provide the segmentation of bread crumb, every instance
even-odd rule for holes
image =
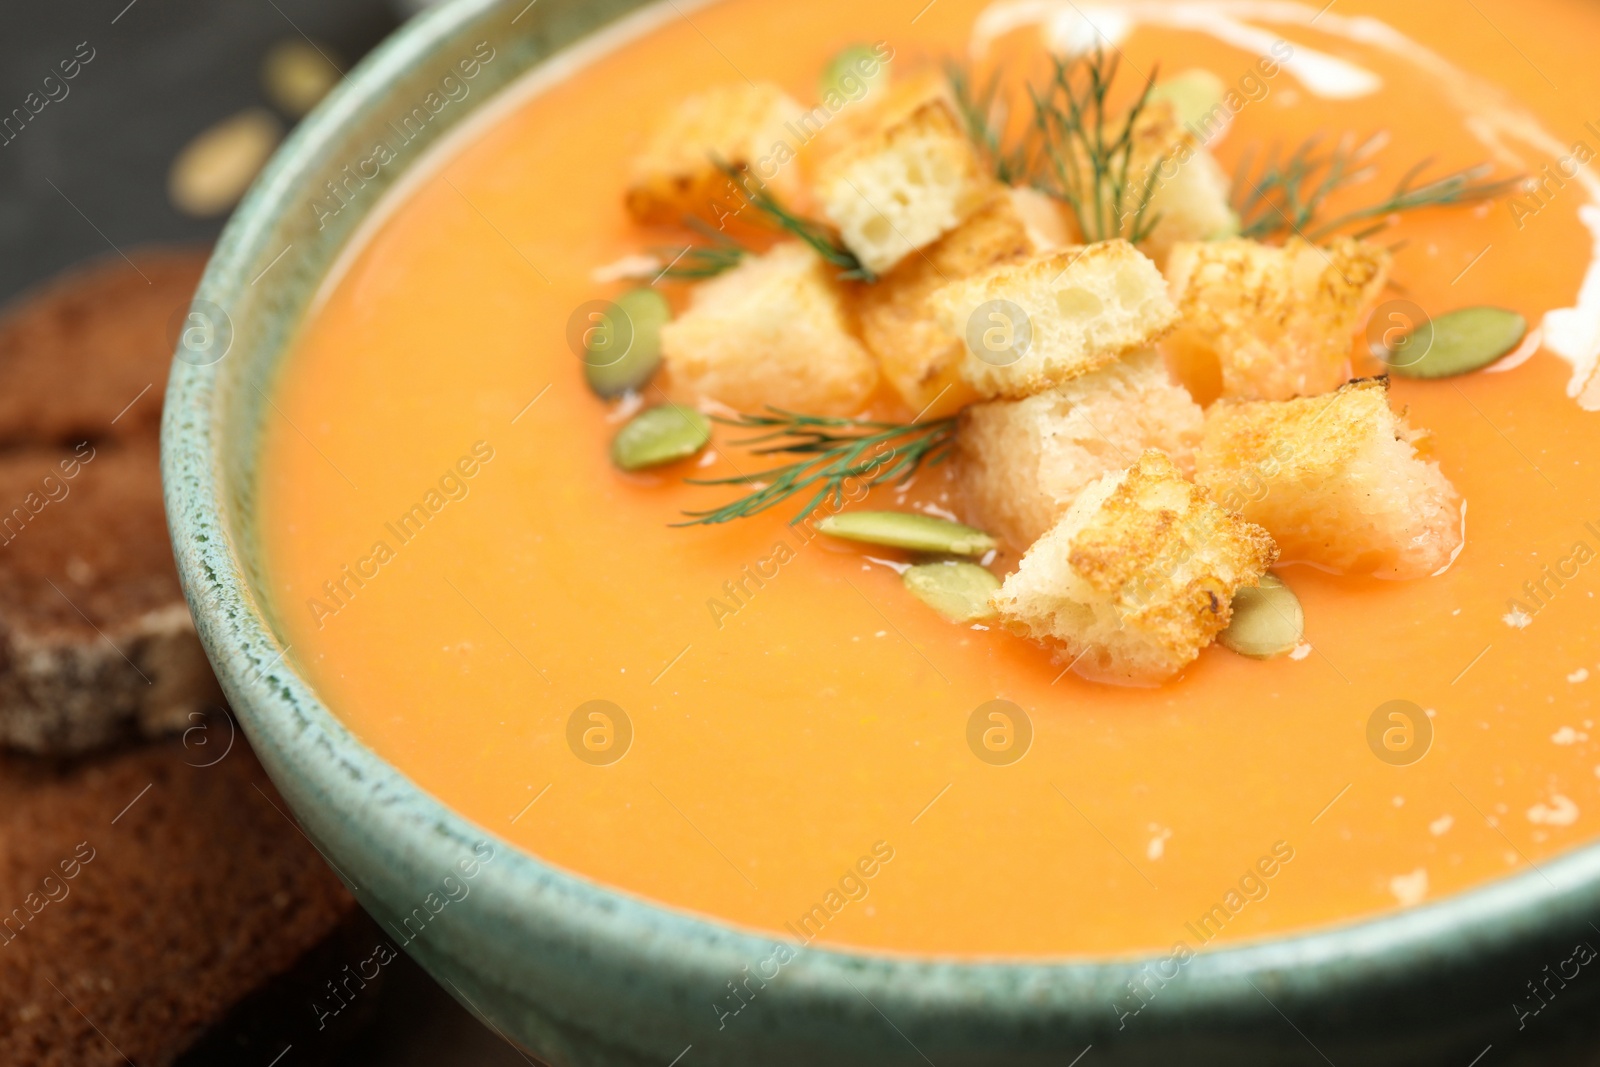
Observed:
[[[1153,173],[1154,177],[1145,216],[1156,221],[1138,247],[1159,265],[1165,265],[1173,248],[1181,243],[1232,237],[1238,230],[1238,219],[1229,205],[1230,178],[1192,132],[1181,124],[1170,102],[1150,101],[1134,123],[1132,156],[1130,160],[1131,192],[1134,204]]]
[[[1009,194],[999,190],[973,215],[918,254],[907,258],[872,284],[858,287],[855,309],[863,341],[877,358],[883,375],[913,410],[932,418],[958,410],[977,396],[959,373],[965,351],[963,339],[946,333],[939,325],[930,297],[945,285],[995,265],[1024,258],[1041,250]]]
[[[1149,684],[1169,677],[1194,660],[1229,622],[1233,595],[1242,586],[1255,584],[1277,556],[1268,534],[1211,502],[1205,490],[1186,481],[1169,458],[1149,450],[1128,471],[1107,474],[1084,490],[1070,509],[1028,552],[991,601],[1010,630],[1059,644],[1086,677]]]
[[[693,287],[690,307],[661,330],[662,355],[673,390],[691,399],[713,399],[741,411],[760,412],[770,405],[808,414],[849,415],[859,410],[878,383],[878,367],[850,330],[841,291],[829,267],[814,250],[801,242],[784,242],[760,256],[745,256],[734,269]]]
[[[646,224],[679,223],[685,216],[715,217],[735,210],[745,202],[729,177],[718,168],[718,161],[747,174],[783,201],[799,188],[798,170],[782,152],[774,162],[775,145],[787,147],[789,137],[785,124],[801,116],[802,108],[774,84],[741,82],[715,87],[689,97],[650,125],[651,135],[631,164],[625,205],[635,220]]]
[[[984,398],[1019,398],[1036,394],[1108,365],[1126,353],[1153,344],[1175,323],[1177,314],[1158,269],[1124,240],[1115,240],[1092,245],[1067,248],[991,268],[942,288],[932,298],[941,327],[949,337],[965,341],[961,375]]]
[[[1389,889],[1402,907],[1410,907],[1420,903],[1428,895],[1429,881],[1426,869],[1419,867],[1409,874],[1396,876],[1390,879]]]
[[[888,91],[834,123],[816,142],[813,191],[827,218],[837,226],[844,243],[870,271],[880,275],[957,227],[985,203],[995,186],[968,136],[944,76],[933,72],[890,85]]]
[[[1370,574],[1393,579],[1421,578],[1439,572],[1452,561],[1463,540],[1460,496],[1433,460],[1421,458],[1413,444],[1422,436],[1389,408],[1387,379],[1366,379],[1349,383],[1333,394],[1284,401],[1220,402],[1208,410],[1203,442],[1197,458],[1198,481],[1211,488],[1218,501],[1271,532],[1287,561],[1314,563],[1342,573]]]
[[[1147,449],[1160,449],[1186,475],[1194,471],[1194,456],[1203,428],[1203,413],[1182,388],[1173,382],[1158,353],[1145,349],[1059,387],[1022,400],[1003,400],[974,405],[964,411],[957,437],[957,476],[968,521],[1022,550],[1042,536],[1063,515],[1083,488],[1108,472],[1123,470]]]
[[[1204,405],[1219,397],[1256,400],[1283,400],[1332,392],[1350,377],[1351,342],[1363,316],[1386,282],[1389,266],[1388,251],[1347,238],[1332,241],[1325,249],[1295,237],[1279,248],[1240,238],[1174,246],[1165,270],[1182,319],[1166,345],[1181,379]]]
[[[1529,821],[1538,825],[1557,826],[1563,827],[1573,825],[1579,817],[1579,809],[1571,799],[1561,794],[1552,794],[1548,803],[1540,802],[1529,808],[1526,814]]]

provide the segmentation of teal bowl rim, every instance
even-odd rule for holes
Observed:
[[[744,964],[765,958],[782,939],[643,900],[556,867],[505,842],[434,799],[345,728],[292,667],[255,594],[248,544],[227,465],[240,463],[236,411],[222,394],[242,390],[253,366],[239,356],[207,367],[175,360],[163,422],[162,465],[169,525],[181,579],[207,652],[249,737],[311,834],[337,861],[341,843],[358,838],[401,868],[422,863],[444,871],[476,841],[491,839],[503,847],[476,883],[496,919],[560,942],[602,969],[644,968],[669,986],[716,990]],[[1600,904],[1600,846],[1590,844],[1522,873],[1401,913],[1199,952],[1184,968],[1187,978],[1165,995],[1179,1017],[1208,1012],[1259,1017],[1267,991],[1277,1007],[1308,1006],[1338,990],[1427,978],[1511,952],[1517,945],[1584,921]],[[940,1017],[991,1019],[1003,1028],[1102,1013],[1165,954],[1035,960],[929,957],[821,947],[804,949],[787,968],[782,1002],[823,1005],[868,999],[907,1028]],[[289,138],[228,224],[200,285],[196,304],[253,309],[233,324],[236,350],[254,336],[254,321],[273,312],[250,303],[257,270],[273,256],[273,221],[305,200],[321,162],[338,146],[346,122],[383,104],[395,81],[496,12],[522,6],[490,0],[456,0],[409,22],[361,63]],[[470,973],[477,964],[435,944],[431,964]],[[254,373],[280,365],[281,345]]]

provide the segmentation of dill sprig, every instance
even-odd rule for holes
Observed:
[[[1006,142],[1006,128],[1009,110],[1001,93],[1001,74],[997,70],[982,88],[975,85],[972,74],[958,62],[950,61],[946,65],[946,76],[969,138],[977,148],[998,181],[1008,185],[1023,178],[1028,170],[1029,149],[1025,142],[1008,146]]]
[[[770,406],[765,415],[747,414],[716,418],[719,423],[758,433],[733,443],[765,446],[752,449],[755,455],[799,455],[802,459],[756,472],[718,479],[688,479],[690,485],[752,485],[755,490],[717,509],[686,513],[690,519],[679,526],[719,524],[756,515],[809,490],[812,494],[790,522],[796,525],[823,503],[843,506],[847,482],[858,482],[864,489],[892,482],[905,483],[923,466],[936,466],[948,457],[957,426],[954,416],[925,422],[901,423],[803,415]]]
[[[1157,76],[1153,69],[1132,105],[1114,110],[1110,100],[1120,61],[1098,49],[1076,60],[1053,57],[1053,74],[1043,90],[1028,87],[1034,110],[1033,134],[1038,157],[1030,176],[1035,187],[1069,205],[1086,243],[1122,237],[1136,244],[1146,238],[1160,219],[1148,211],[1164,159],[1135,159],[1139,123]]]
[[[1377,134],[1358,144],[1348,134],[1325,151],[1321,135],[1310,137],[1285,156],[1276,150],[1268,153],[1257,171],[1251,152],[1242,157],[1234,178],[1231,198],[1240,219],[1241,236],[1260,239],[1289,231],[1316,242],[1350,225],[1419,209],[1472,203],[1498,198],[1515,188],[1521,178],[1485,180],[1493,170],[1491,164],[1480,164],[1414,185],[1434,161],[1425,159],[1406,171],[1386,199],[1327,218],[1322,217],[1330,196],[1370,177],[1374,169],[1370,162],[1383,149],[1386,137]],[[1382,230],[1388,223],[1382,220],[1352,235],[1361,239]]]
[[[701,235],[709,243],[698,245],[688,245],[682,249],[656,248],[653,253],[667,265],[649,277],[656,279],[697,280],[713,277],[735,267],[752,250],[730,236],[709,226],[700,220],[691,218],[684,221],[685,227]]]
[[[838,268],[842,279],[875,282],[877,277],[854,254],[838,242],[832,230],[824,224],[795,214],[764,188],[755,183],[746,172],[716,159],[716,164],[735,185],[766,227],[791,234],[809,245],[828,263]]]

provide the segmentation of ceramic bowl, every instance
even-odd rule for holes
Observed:
[[[254,749],[312,840],[381,925],[467,1006],[530,1054],[559,1067],[815,1065],[1037,1065],[1183,1063],[1466,1063],[1488,1045],[1514,1041],[1519,1006],[1534,1004],[1525,985],[1570,958],[1575,940],[1600,941],[1589,920],[1600,913],[1600,849],[1591,848],[1471,893],[1375,922],[1210,951],[1184,961],[1165,957],[1025,962],[919,959],[783,945],[768,936],[651,904],[543,863],[466,820],[420,789],[348,731],[290,665],[264,590],[254,532],[256,443],[276,373],[300,319],[330,268],[389,188],[417,166],[427,147],[489,105],[507,84],[566,50],[594,47],[595,32],[638,33],[695,5],[688,0],[643,6],[630,0],[457,0],[414,20],[367,58],[289,139],[231,220],[203,279],[169,387],[162,434],[166,502],[179,570],[206,649]],[[496,49],[467,98],[435,114],[401,158],[356,184],[346,179],[389,125],[410,112],[479,41]],[[1600,989],[1600,977],[1562,991],[1551,1009],[1577,1005]],[[330,181],[348,191],[340,212],[317,211]]]

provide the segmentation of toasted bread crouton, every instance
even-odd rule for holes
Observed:
[[[1023,397],[1044,391],[1110,364],[1127,351],[1150,345],[1170,328],[1177,316],[1163,279],[1153,263],[1124,241],[1118,240],[1080,247],[1072,247],[996,266],[942,288],[931,298],[942,329],[951,337],[963,340],[962,376],[982,397]]]
[[[1141,183],[1152,182],[1145,218],[1155,224],[1137,247],[1159,265],[1166,264],[1172,248],[1180,242],[1205,241],[1237,234],[1239,220],[1229,205],[1230,179],[1193,133],[1180,124],[1171,103],[1154,100],[1142,111],[1134,129],[1134,145],[1130,169]]]
[[[1428,576],[1448,565],[1463,542],[1460,496],[1434,461],[1420,457],[1414,444],[1423,436],[1389,408],[1387,379],[1366,379],[1349,383],[1333,394],[1280,402],[1222,402],[1208,412],[1203,443],[1197,460],[1198,476],[1220,502],[1269,530],[1288,560],[1310,562],[1342,572],[1401,579]]]
[[[785,165],[793,156],[786,146],[791,138],[784,125],[803,113],[801,107],[775,85],[738,83],[713,88],[685,99],[656,125],[638,156],[633,159],[626,194],[626,206],[634,218],[644,224],[675,223],[687,216],[716,216],[736,209],[744,201],[732,182],[717,166],[718,161],[751,175],[783,200],[801,186],[797,167]]]
[[[760,411],[771,405],[803,413],[843,415],[858,411],[877,385],[878,370],[871,356],[850,331],[841,289],[832,270],[809,245],[786,241],[760,256],[746,256],[736,268],[693,287],[690,308],[661,329],[662,356],[674,391],[691,398],[710,398],[744,411]]]
[[[1041,249],[1011,194],[998,188],[990,200],[967,220],[921,252],[907,258],[873,284],[861,287],[856,308],[862,337],[879,362],[883,374],[913,410],[935,416],[958,410],[976,397],[971,387],[961,379],[960,368],[965,350],[964,342],[946,333],[937,322],[929,297],[949,282],[995,265],[1025,258]]]
[[[1107,473],[1084,490],[1066,514],[1030,549],[991,601],[1008,628],[1036,639],[1060,642],[1066,655],[1089,678],[1153,684],[1169,677],[1194,660],[1230,621],[1233,594],[1241,587],[1256,585],[1277,554],[1268,533],[1212,502],[1205,490],[1188,482],[1167,456],[1151,450],[1127,471]]]
[[[1008,192],[1014,209],[1026,228],[1034,252],[1048,252],[1076,243],[1066,207],[1060,200],[1027,186],[1010,186]]]
[[[1180,377],[1203,404],[1218,396],[1256,400],[1281,400],[1330,392],[1348,380],[1352,337],[1369,307],[1386,282],[1390,256],[1387,251],[1352,239],[1338,239],[1323,249],[1295,237],[1281,248],[1242,239],[1180,244],[1173,249],[1166,272],[1183,319],[1167,345]]]
[[[1203,427],[1203,413],[1182,388],[1173,383],[1159,354],[1145,349],[1059,387],[1021,400],[1004,400],[974,405],[964,411],[957,438],[958,482],[968,520],[1022,551],[1051,528],[1086,486],[1108,472],[1121,470],[1148,449],[1161,449],[1183,472],[1191,474]]]
[[[960,225],[987,201],[996,187],[968,136],[943,76],[930,75],[892,84],[888,90],[827,130],[814,151],[813,191],[825,215],[839,230],[843,241],[867,269],[879,275]]]

